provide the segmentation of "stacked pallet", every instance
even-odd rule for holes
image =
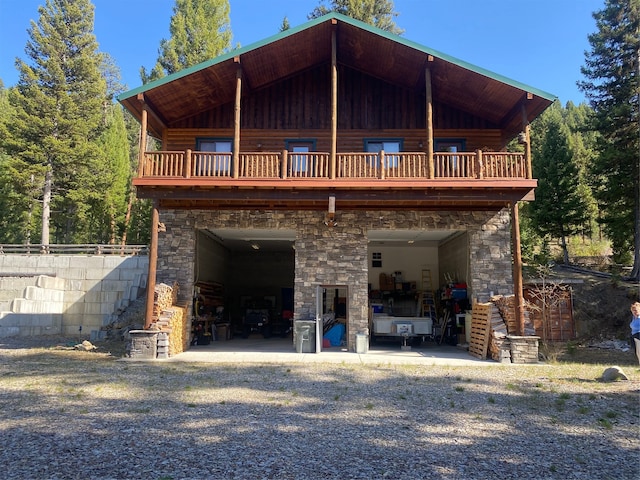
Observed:
[[[483,360],[487,358],[487,351],[490,333],[491,303],[477,303],[473,306],[469,349],[469,353],[474,356]]]

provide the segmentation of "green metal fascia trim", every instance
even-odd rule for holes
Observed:
[[[347,23],[376,35],[383,37],[432,56],[437,57],[448,62],[495,80],[534,94],[550,101],[556,100],[557,96],[501,75],[409,40],[395,34],[380,29],[342,14],[333,12],[271,36],[261,41],[253,43],[247,46],[232,50],[213,59],[201,63],[141,86],[119,95],[117,99],[121,101],[154,88],[207,68],[266,45],[285,38],[329,20],[334,19]]]

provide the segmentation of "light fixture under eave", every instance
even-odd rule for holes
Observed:
[[[251,242],[251,246],[254,250],[258,250],[260,249],[260,245],[254,242],[252,244]]]
[[[337,222],[335,220],[335,196],[331,195],[329,197],[328,212],[325,218],[324,224],[330,228],[337,226]]]

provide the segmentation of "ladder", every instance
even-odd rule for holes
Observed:
[[[433,290],[430,270],[422,270],[421,292],[419,297],[420,307],[420,316],[425,317],[431,317],[434,321],[437,319],[435,303],[435,295]]]

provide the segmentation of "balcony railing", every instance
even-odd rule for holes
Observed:
[[[375,153],[337,153],[334,173],[332,169],[330,153],[314,152],[243,152],[239,154],[237,169],[233,168],[233,154],[228,152],[181,151],[160,151],[146,152],[139,168],[139,178],[212,178],[269,179],[347,179],[351,180],[396,179],[414,180],[421,179],[532,179],[530,168],[524,153],[500,152],[434,152],[432,163],[425,152]]]

